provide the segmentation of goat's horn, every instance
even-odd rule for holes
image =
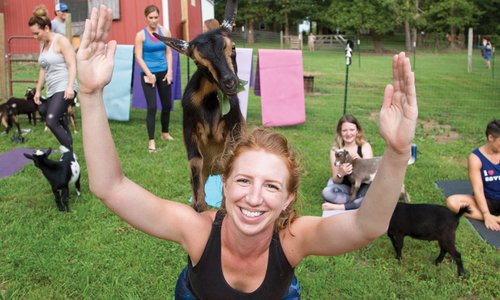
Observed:
[[[233,26],[235,22],[237,13],[237,1],[235,0],[227,0],[226,6],[225,9],[224,21],[222,23],[220,27],[230,32],[233,30]]]
[[[180,53],[186,55],[189,46],[189,42],[184,41],[184,40],[161,36],[156,33],[153,33],[154,36],[163,42],[168,46],[174,49]]]

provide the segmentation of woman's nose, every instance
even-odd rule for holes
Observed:
[[[246,199],[249,204],[253,206],[257,206],[261,204],[263,199],[261,193],[261,188],[257,186],[252,186],[247,195]]]

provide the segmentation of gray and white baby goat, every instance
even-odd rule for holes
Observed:
[[[356,199],[358,191],[362,183],[368,184],[372,182],[375,176],[381,160],[381,157],[377,157],[364,159],[353,159],[347,150],[343,148],[335,150],[335,165],[339,166],[342,164],[347,163],[352,164],[352,173],[346,176],[351,184],[351,197],[348,203],[350,203]],[[410,197],[406,191],[404,184],[402,187],[401,195],[403,198],[405,203],[410,203]]]
[[[48,158],[48,157],[52,151],[51,149],[45,152],[38,150],[33,154],[24,153],[24,156],[29,159],[34,161],[35,166],[40,169],[51,185],[55,200],[59,210],[69,212],[69,184],[75,183],[76,191],[77,195],[80,196],[80,167],[77,161],[76,155],[70,150],[63,146],[60,146],[61,157],[59,161],[55,161]]]

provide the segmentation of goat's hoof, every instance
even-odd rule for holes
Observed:
[[[195,211],[200,213],[204,211],[208,210],[208,207],[206,203],[195,203],[197,204],[193,204],[193,208]]]

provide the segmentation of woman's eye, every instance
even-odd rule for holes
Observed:
[[[244,178],[241,178],[237,179],[237,182],[242,183],[248,183],[249,181],[249,180]]]
[[[267,184],[267,188],[278,191],[279,189],[280,188],[276,185],[272,184]]]

